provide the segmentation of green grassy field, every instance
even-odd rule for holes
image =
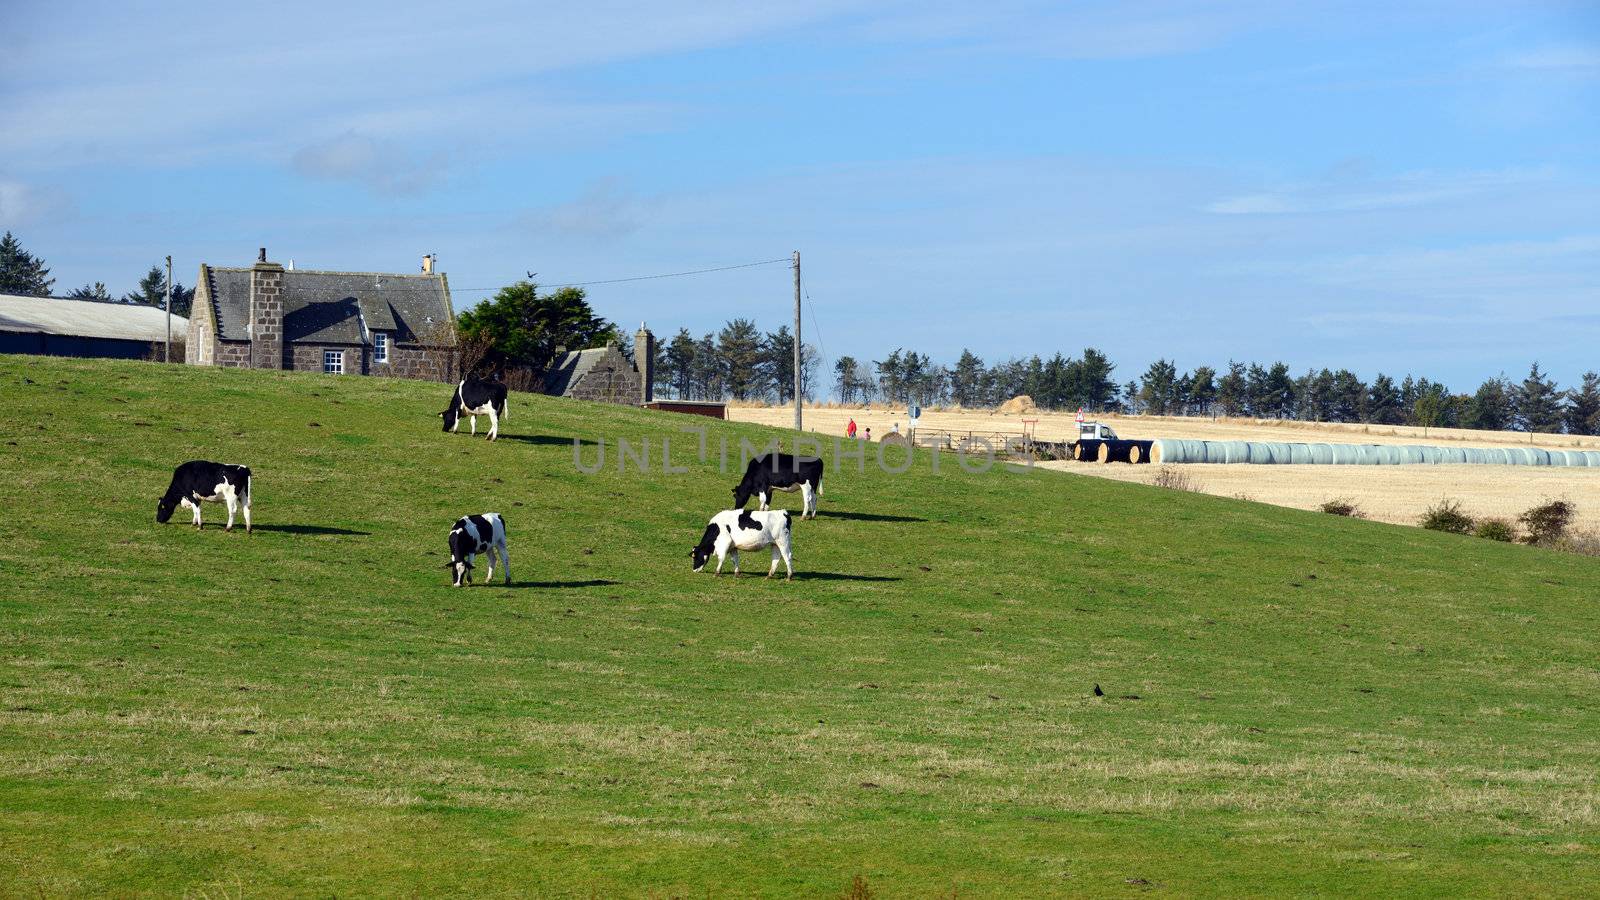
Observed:
[[[439,432],[446,387],[435,384],[0,356],[0,893],[16,896],[519,893],[588,896],[840,896],[859,874],[877,897],[1180,894],[1594,895],[1600,877],[1600,560],[1054,472],[963,474],[947,456],[937,475],[924,455],[906,476],[829,468],[818,520],[795,523],[796,581],[763,581],[767,554],[748,554],[741,579],[691,573],[687,553],[737,477],[716,472],[717,436],[771,438],[760,428],[517,394],[497,445]],[[244,463],[255,469],[255,535],[221,532],[221,506],[208,503],[206,529],[153,524],[154,505],[176,463],[194,457]],[[507,516],[516,584],[449,588],[444,535],[457,515],[488,510]],[[570,439],[654,437],[651,474],[578,473]],[[699,463],[683,424],[711,427],[712,461]],[[662,475],[658,455],[665,435],[688,474]]]

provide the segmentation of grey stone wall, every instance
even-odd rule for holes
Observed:
[[[258,261],[252,268],[250,286],[250,319],[252,354],[251,367],[261,369],[280,369],[284,368],[282,283],[284,270],[280,264]]]
[[[215,356],[212,364],[225,367],[252,368],[252,348],[250,342],[238,341],[225,341],[217,340],[215,344]]]
[[[566,395],[577,399],[628,405],[638,405],[643,390],[639,374],[634,367],[615,345],[609,345],[603,358],[578,380],[568,386]]]

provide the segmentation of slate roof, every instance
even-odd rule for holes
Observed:
[[[549,371],[545,377],[545,393],[557,396],[565,395],[569,387],[578,381],[598,364],[606,359],[608,348],[602,347],[567,352]]]
[[[42,333],[58,335],[145,341],[164,341],[167,335],[165,311],[151,306],[110,302],[0,295],[0,331]],[[172,334],[180,341],[186,334],[188,319],[174,314],[172,318]]]
[[[428,335],[435,325],[452,321],[454,313],[444,275],[336,272],[308,270],[288,270],[283,273],[284,338],[288,343],[303,342],[361,344],[370,342],[364,329],[395,332],[399,341],[416,341],[419,335]],[[220,338],[226,340],[248,340],[250,268],[205,267]]]

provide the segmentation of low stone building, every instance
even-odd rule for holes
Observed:
[[[621,350],[616,343],[609,343],[604,347],[561,353],[544,378],[544,394],[627,405],[645,405],[653,400],[655,341],[653,334],[642,324],[635,336],[634,358],[645,362],[643,373]]]
[[[111,302],[26,296],[0,295],[0,352],[79,357],[100,357],[162,360],[170,321],[164,310],[152,306]],[[182,316],[171,316],[170,327],[174,344],[181,344],[189,322]]]
[[[432,273],[432,257],[425,257],[422,274],[367,273],[287,269],[267,259],[263,248],[256,263],[247,269],[201,265],[188,330],[186,361],[190,364],[400,377],[445,381],[455,380],[455,316],[445,275]]]

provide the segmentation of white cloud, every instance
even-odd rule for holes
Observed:
[[[0,228],[12,228],[59,220],[71,214],[74,205],[66,192],[54,188],[35,186],[20,181],[0,178]]]

